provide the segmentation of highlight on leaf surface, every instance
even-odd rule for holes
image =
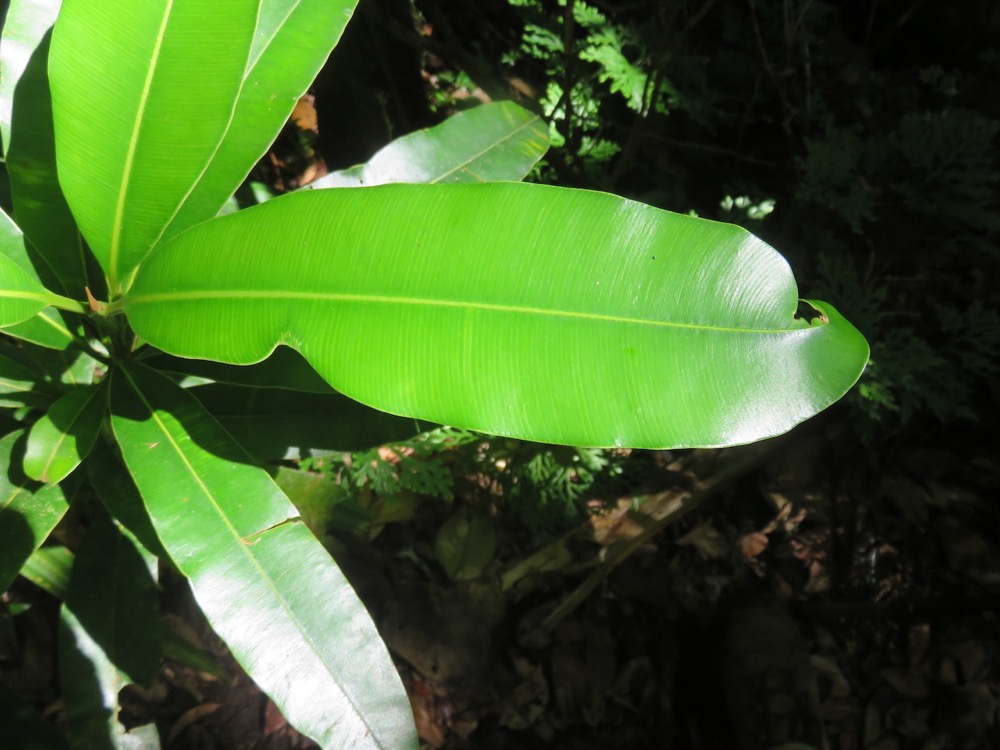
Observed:
[[[401,185],[298,193],[193,227],[160,248],[141,268],[122,305],[138,335],[173,355],[240,364],[260,362],[282,343],[299,351],[336,390],[387,412],[518,438],[575,445],[653,447],[712,446],[746,443],[782,433],[838,400],[858,378],[869,356],[863,336],[827,303],[813,303],[828,322],[797,319],[798,293],[789,266],[777,252],[740,227],[670,213],[608,194],[524,184]]]

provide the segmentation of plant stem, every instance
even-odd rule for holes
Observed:
[[[59,309],[71,312],[86,314],[90,309],[87,303],[65,297],[51,292],[47,292],[46,297],[48,304]]]

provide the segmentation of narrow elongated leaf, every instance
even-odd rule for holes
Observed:
[[[74,314],[52,309],[44,309],[36,316],[21,323],[4,328],[3,333],[49,349],[66,350],[79,343],[66,321],[75,319]]]
[[[10,180],[15,215],[30,244],[28,250],[32,264],[42,280],[50,289],[82,299],[85,285],[100,295],[101,289],[89,275],[83,242],[60,188],[57,176],[51,102],[47,70],[50,33],[62,3],[58,0],[14,0],[9,8],[0,45],[0,65],[4,73],[0,78],[0,126],[3,130],[7,169]]]
[[[264,154],[287,120],[297,101],[314,79],[340,37],[357,4],[357,0],[262,0],[260,17],[249,60],[238,95],[233,116],[224,140],[164,234],[167,238],[197,222],[213,217],[240,185],[253,166]]]
[[[262,462],[299,459],[316,451],[359,451],[390,442],[405,440],[432,427],[412,419],[396,417],[373,409],[337,393],[313,394],[280,390],[213,384],[189,389],[202,403],[255,459]]]
[[[142,554],[128,536],[122,533],[109,517],[103,515],[89,527],[74,562],[65,601],[80,623],[118,672],[120,683],[132,682],[146,684],[152,681],[159,667],[158,609],[156,587]]]
[[[196,598],[208,618],[246,670],[274,700],[292,724],[327,747],[402,748],[417,746],[408,701],[389,657],[366,611],[322,546],[298,520],[294,508],[262,470],[249,464],[249,457],[190,394],[162,376],[137,366],[112,372],[112,426],[124,458],[147,505],[158,535],[179,569],[189,577]]]
[[[308,188],[351,187],[371,186],[392,183],[442,183],[516,181],[523,179],[548,148],[547,127],[541,118],[511,102],[501,102],[483,105],[455,115],[434,127],[406,135],[392,142],[372,157],[366,164],[329,174],[310,184]]]
[[[601,446],[710,446],[743,443],[782,433],[836,401],[857,379],[869,356],[866,340],[828,304],[817,303],[814,323],[796,317],[797,289],[787,263],[773,249],[739,227],[674,214],[602,193],[512,183],[444,186],[401,185],[297,193],[197,226],[163,247],[142,266],[124,305],[134,329],[152,344],[175,355],[239,363],[260,362],[280,343],[295,348],[339,391],[381,410],[486,432],[548,442]]]
[[[27,559],[45,540],[69,507],[60,486],[43,486],[25,476],[21,468],[24,452],[25,437],[23,432],[15,432],[0,438],[0,591],[6,590]]]
[[[53,31],[49,64],[58,169],[63,190],[79,226],[108,277],[114,295],[121,280],[156,243],[214,157],[231,122],[252,45],[259,0],[101,0],[65,0]]]
[[[126,468],[104,440],[98,442],[86,463],[86,467],[90,484],[99,499],[114,518],[126,528],[146,550],[159,558],[167,559],[169,556],[160,543],[140,494]]]
[[[21,569],[20,574],[28,580],[57,599],[64,599],[68,590],[70,575],[75,555],[66,547],[60,545],[42,546],[33,552]]]
[[[72,750],[158,750],[159,742],[155,726],[148,725],[129,732],[118,721],[118,693],[125,683],[101,646],[91,635],[66,604],[60,610],[59,647],[60,682],[65,709],[65,726]]]
[[[90,452],[99,434],[106,407],[106,391],[100,384],[73,390],[54,403],[49,411],[35,423],[29,434],[24,462],[25,473],[37,481],[56,483],[68,476]]]

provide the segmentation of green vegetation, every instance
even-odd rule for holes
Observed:
[[[354,2],[64,0],[61,6],[13,2],[0,43],[2,130],[13,216],[0,215],[0,403],[5,409],[0,489],[0,589],[26,568],[37,577],[42,546],[66,514],[75,514],[83,531],[61,596],[59,654],[65,732],[75,745],[123,746],[137,736],[155,745],[153,726],[125,731],[118,717],[120,687],[150,681],[168,644],[157,625],[156,561],[185,576],[203,613],[239,662],[294,726],[326,747],[416,747],[410,704],[375,625],[337,566],[304,521],[283,461],[356,452],[408,440],[437,422],[455,428],[410,441],[414,455],[434,455],[439,443],[472,442],[471,432],[572,446],[660,448],[743,444],[784,433],[844,396],[869,360],[866,340],[830,304],[800,299],[788,265],[772,248],[745,230],[601,193],[495,180],[520,180],[546,150],[536,117],[502,104],[399,144],[364,167],[340,175],[348,184],[411,183],[307,190],[218,216],[277,134],[347,24]],[[546,449],[526,457],[512,444],[509,457],[490,456],[498,482],[510,466],[524,495],[509,491],[516,510],[538,496],[555,503],[575,500],[613,460],[594,448]],[[639,114],[659,111],[663,86],[642,78],[626,59],[633,39],[581,2],[577,21],[588,37],[580,59],[598,66],[597,80]],[[401,489],[445,494],[446,474],[413,470],[402,450],[391,464]],[[391,489],[384,465],[365,457],[341,475],[346,486]],[[20,733],[48,732],[39,716],[2,698]],[[442,536],[441,562],[455,579],[476,561],[450,553]],[[490,538],[484,525],[456,516],[465,537]],[[572,87],[562,103],[568,122],[582,101]],[[441,151],[443,143],[459,154],[487,154],[481,164]],[[565,142],[597,149],[571,128]]]

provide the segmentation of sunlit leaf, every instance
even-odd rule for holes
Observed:
[[[118,368],[112,374],[112,426],[125,461],[145,501],[158,535],[179,569],[189,578],[196,599],[211,623],[246,670],[271,697],[293,725],[327,747],[392,748],[417,747],[408,700],[388,654],[364,608],[328,554],[297,517],[295,509],[267,476],[189,393],[166,378],[142,367]]]
[[[540,117],[510,102],[501,102],[480,106],[453,116],[437,126],[406,135],[390,143],[363,165],[329,174],[311,183],[308,188],[352,187],[371,186],[392,183],[447,183],[501,181],[517,181],[523,179],[548,148],[547,127]]]
[[[772,248],[739,227],[678,215],[602,193],[511,183],[444,186],[405,185],[301,192],[201,224],[166,244],[142,266],[123,305],[135,330],[148,342],[174,355],[238,363],[260,362],[280,343],[297,349],[336,390],[378,409],[454,426],[546,442],[597,446],[672,447],[747,443],[784,432],[839,399],[859,376],[869,356],[866,340],[828,304],[814,303],[815,321],[797,318],[798,294],[789,266]]]
[[[164,234],[168,237],[192,224],[213,217],[239,186],[255,163],[262,157],[285,123],[299,98],[310,85],[341,35],[358,0],[265,0],[261,3],[260,18],[243,81],[238,93],[232,120],[219,148]]]
[[[215,155],[231,121],[252,45],[259,0],[214,0],[210,2],[175,2],[167,0],[64,0],[52,37],[49,65],[58,170],[64,192],[78,224],[109,279],[113,295],[126,275],[156,243],[179,210]]]

